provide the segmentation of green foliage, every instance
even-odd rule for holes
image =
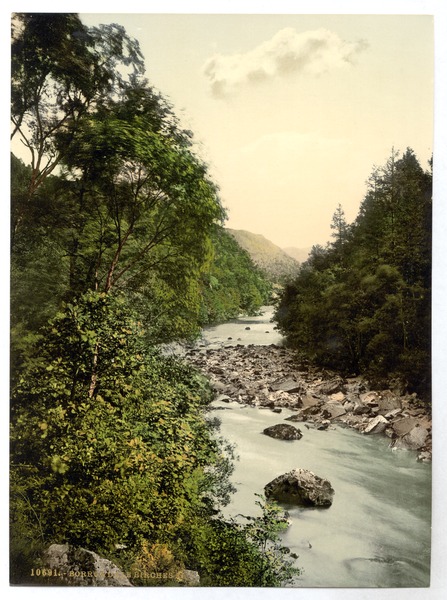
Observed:
[[[13,391],[11,444],[12,452],[12,515],[19,533],[14,536],[19,540],[24,532],[23,519],[27,521],[27,535],[47,542],[70,542],[94,549],[110,551],[117,543],[136,544],[143,538],[152,539],[186,519],[190,510],[204,508],[199,497],[191,497],[199,488],[197,481],[205,480],[204,467],[211,469],[218,452],[218,442],[212,438],[202,410],[210,394],[189,368],[173,359],[162,359],[155,352],[143,355],[137,322],[125,315],[122,302],[107,295],[89,293],[75,304],[71,304],[52,321],[49,331],[29,358]]]
[[[122,27],[115,25],[86,28],[75,14],[14,14],[13,42],[12,111],[13,131],[30,151],[31,165],[26,166],[13,156],[12,183],[12,255],[13,323],[20,335],[25,331],[35,333],[54,314],[62,299],[72,299],[89,290],[109,291],[118,288],[126,293],[130,302],[139,302],[151,342],[197,335],[201,309],[200,279],[211,258],[210,229],[224,218],[216,187],[208,176],[206,164],[192,152],[192,133],[181,128],[171,106],[141,78],[144,68],[137,42],[129,38]],[[20,342],[18,334],[13,340],[13,353]],[[37,298],[39,302],[29,310],[28,304]]]
[[[192,133],[181,128],[169,104],[142,79],[144,67],[138,44],[117,24],[87,29],[75,14],[19,14],[13,16],[12,71],[12,131],[30,151],[30,166],[12,156],[11,347],[11,576],[14,583],[24,583],[39,554],[51,543],[73,543],[102,553],[126,566],[139,565],[151,570],[195,562],[211,581],[254,584],[259,551],[247,532],[214,516],[230,499],[233,448],[217,434],[217,423],[205,417],[211,394],[207,381],[177,359],[161,357],[152,344],[196,335],[202,323],[256,310],[266,301],[270,287],[246,254],[218,226],[226,215],[206,166],[192,151]],[[222,563],[204,555],[208,536],[223,558]],[[239,565],[230,547],[247,557],[247,566]],[[182,549],[190,544],[195,553],[188,557]],[[126,550],[118,556],[116,546],[125,544]]]
[[[17,136],[30,152],[31,166],[31,176],[28,187],[28,200],[32,198],[35,192],[60,163],[76,134],[83,118],[105,102],[107,98],[119,96],[126,87],[135,83],[144,71],[143,59],[137,42],[129,38],[121,26],[113,25],[87,29],[76,14],[62,13],[17,13],[12,15],[12,39],[11,116],[13,128],[12,137]],[[21,225],[17,220],[15,227]]]
[[[362,372],[376,385],[385,385],[390,378],[400,378],[412,390],[429,397],[431,250],[431,174],[423,171],[410,149],[398,160],[395,151],[383,169],[374,169],[369,187],[356,221],[348,228],[340,204],[333,219],[335,241],[326,248],[314,247],[308,261],[301,268],[299,276],[285,287],[277,307],[276,316],[280,328],[291,343],[320,364],[347,372]]]
[[[265,500],[262,496],[257,495],[256,505],[261,509],[261,515],[254,517],[243,517],[249,523],[240,523],[233,519],[227,520],[220,518],[209,520],[196,519],[188,531],[180,534],[179,542],[185,557],[192,561],[192,566],[200,571],[202,584],[206,586],[234,586],[257,587],[282,586],[290,583],[301,574],[302,570],[294,566],[294,558],[290,556],[289,549],[282,545],[280,535],[287,527],[283,512],[276,503]]]
[[[128,549],[118,561],[127,565],[153,565],[164,556],[172,568],[184,563],[200,570],[207,585],[280,585],[299,572],[291,567],[280,546],[278,534],[282,527],[277,508],[259,503],[264,516],[251,520],[245,527],[210,516],[227,502],[233,489],[227,480],[232,470],[233,449],[213,432],[219,423],[206,421],[203,410],[211,398],[208,382],[174,357],[162,358],[155,350],[145,351],[139,325],[128,312],[124,300],[109,294],[89,292],[59,313],[30,353],[13,390],[11,430],[11,561],[13,581],[22,582],[28,568],[42,549],[52,543],[69,543],[86,547],[116,558],[116,546],[124,544]]]
[[[209,270],[202,278],[202,324],[214,323],[237,317],[241,313],[250,314],[256,314],[260,307],[269,301],[272,286],[261,272],[254,264],[247,252],[241,248],[231,235],[221,227],[215,226],[213,230],[212,239],[214,254]]]
[[[294,566],[294,558],[289,556],[290,550],[282,545],[280,535],[288,526],[282,509],[273,501],[265,499],[262,495],[256,494],[258,498],[256,505],[261,508],[262,514],[256,517],[245,517],[250,522],[244,527],[244,532],[248,538],[252,542],[259,553],[257,581],[258,586],[276,586],[291,583],[293,579],[301,574],[302,570]]]

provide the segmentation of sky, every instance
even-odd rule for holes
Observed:
[[[228,211],[227,227],[260,233],[281,247],[295,246],[301,248],[326,243],[331,237],[330,223],[338,204],[342,205],[349,223],[355,218],[366,190],[366,182],[374,166],[384,164],[394,148],[402,151],[411,146],[425,169],[433,149],[433,17],[428,15],[182,14],[80,13],[82,19],[88,26],[114,22],[122,24],[128,33],[139,41],[146,63],[146,75],[150,83],[170,100],[183,123],[194,132],[200,156],[209,164],[211,175],[219,186],[222,201]]]

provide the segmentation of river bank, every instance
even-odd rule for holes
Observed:
[[[300,360],[296,351],[276,345],[237,344],[209,347],[204,344],[188,349],[185,354],[185,359],[207,376],[216,392],[216,399],[226,402],[236,401],[241,404],[272,410],[279,415],[284,408],[290,409],[293,414],[286,418],[288,422],[300,424],[305,427],[326,430],[336,424],[347,426],[367,435],[381,435],[389,437],[389,446],[394,449],[415,451],[418,461],[430,462],[432,454],[431,417],[425,404],[414,395],[401,394],[396,390],[371,390],[363,378],[344,378],[334,373],[318,370]]]
[[[397,390],[373,391],[361,378],[342,378],[338,374],[316,369],[301,360],[297,352],[282,346],[282,338],[271,322],[273,308],[264,306],[263,314],[256,317],[245,317],[204,330],[201,340],[193,347],[182,347],[179,354],[208,377],[215,391],[215,398],[210,407],[210,414],[220,420],[220,435],[233,445],[236,458],[231,479],[236,491],[224,513],[230,518],[257,514],[254,500],[274,478],[297,468],[308,470],[329,481],[336,492],[331,508],[312,508],[286,504],[290,526],[284,534],[284,543],[299,557],[298,564],[305,571],[293,584],[297,587],[422,587],[430,584],[431,497],[431,418],[417,397],[404,395]],[[392,451],[389,445],[410,450]],[[295,428],[300,434],[290,435],[290,427]],[[265,433],[274,430],[275,436]]]

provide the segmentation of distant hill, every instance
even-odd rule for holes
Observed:
[[[226,229],[233,236],[240,246],[248,252],[254,263],[262,269],[266,273],[268,277],[274,281],[278,281],[287,276],[296,276],[300,264],[292,257],[279,247],[261,235],[242,230]]]
[[[308,256],[312,248],[310,247],[306,248],[286,247],[288,248],[283,248],[284,252],[293,258],[300,263],[305,262],[308,258]]]

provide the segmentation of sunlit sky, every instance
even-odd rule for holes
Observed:
[[[182,122],[194,132],[201,155],[210,166],[212,176],[220,187],[222,200],[228,211],[228,226],[261,234],[280,246],[307,247],[317,243],[325,244],[331,236],[330,221],[339,202],[343,206],[348,221],[354,220],[365,191],[365,182],[375,164],[380,165],[386,161],[393,147],[403,151],[410,145],[425,168],[433,150],[433,20],[431,16],[257,14],[80,14],[87,26],[115,22],[123,25],[128,33],[139,41],[145,58],[148,81],[170,100]]]

